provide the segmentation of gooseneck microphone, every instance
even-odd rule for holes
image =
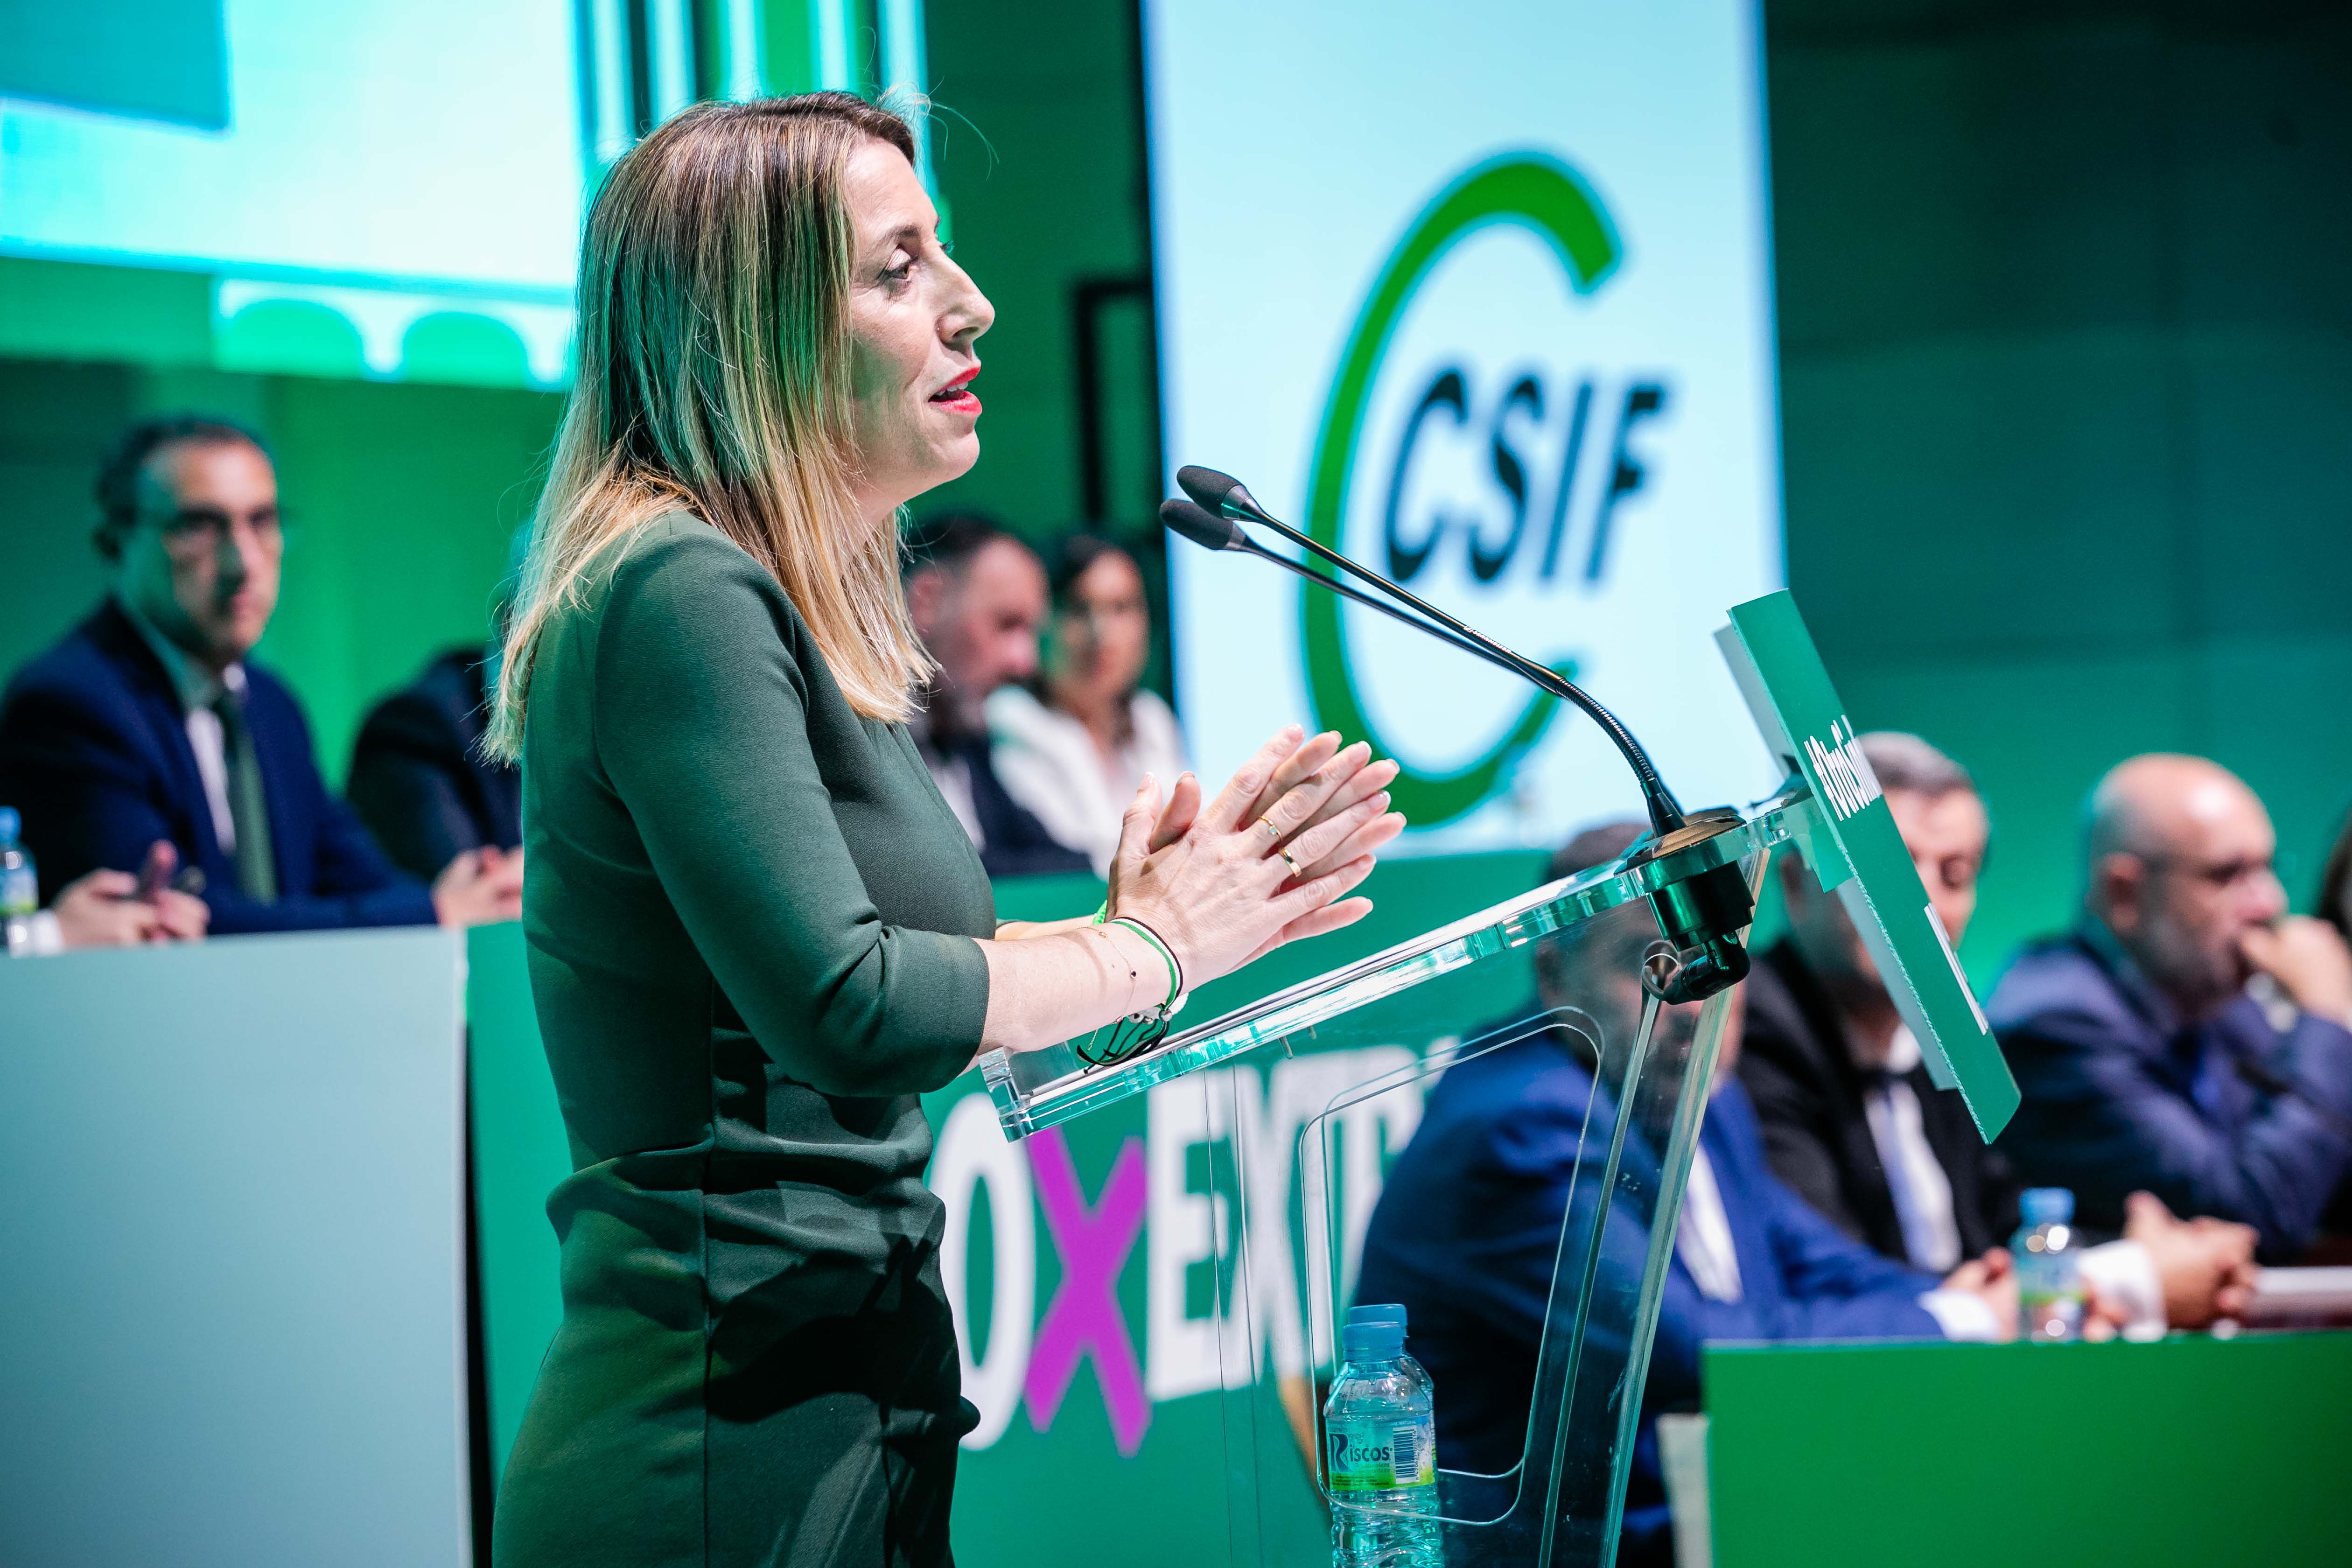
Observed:
[[[1165,526],[1208,550],[1238,550],[1275,563],[1349,599],[1515,674],[1587,713],[1614,743],[1639,782],[1654,831],[1653,839],[1634,851],[1630,865],[1702,841],[1738,824],[1737,813],[1706,812],[1695,822],[1687,818],[1636,738],[1612,713],[1565,677],[1489,638],[1381,575],[1272,517],[1237,479],[1214,470],[1188,465],[1176,477],[1192,501],[1171,499],[1160,509]],[[1691,1003],[1713,995],[1746,977],[1750,962],[1738,936],[1752,917],[1753,902],[1745,875],[1735,861],[1661,888],[1648,898],[1675,956],[1655,967],[1644,964],[1644,986],[1668,1004]],[[1376,599],[1299,562],[1264,548],[1247,536],[1237,519],[1266,525],[1315,556],[1373,586],[1397,604]]]
[[[1202,509],[1229,520],[1241,518],[1265,525],[1339,569],[1370,584],[1489,656],[1489,660],[1515,671],[1542,689],[1572,703],[1598,724],[1623,756],[1641,787],[1652,826],[1661,839],[1686,826],[1686,816],[1636,738],[1612,713],[1568,679],[1487,637],[1379,574],[1271,516],[1238,479],[1215,470],[1190,465],[1178,469],[1178,483]],[[1283,558],[1259,549],[1257,552],[1282,562]],[[1318,573],[1309,576],[1337,587]]]
[[[1446,643],[1472,656],[1519,674],[1518,666],[1453,633],[1314,570],[1306,564],[1260,546],[1229,518],[1214,515],[1191,500],[1172,497],[1162,503],[1160,515],[1165,527],[1210,551],[1233,550],[1264,559],[1360,605]]]

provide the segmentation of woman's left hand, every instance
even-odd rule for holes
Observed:
[[[1372,760],[1370,744],[1360,741],[1342,750],[1336,731],[1309,736],[1276,771],[1248,809],[1247,819],[1255,819],[1292,789],[1334,761],[1346,780],[1307,821],[1282,840],[1283,844],[1385,790],[1401,769],[1393,759]],[[1190,770],[1180,775],[1156,821],[1146,853],[1154,853],[1178,841],[1192,829],[1204,797],[1196,776]],[[1385,817],[1375,817],[1289,880],[1292,887],[1374,852],[1396,837],[1402,824]],[[1341,928],[1362,913],[1360,900],[1311,912],[1251,955],[1251,962],[1278,945]],[[1124,857],[1115,857],[1108,876],[1108,909],[1118,909]]]

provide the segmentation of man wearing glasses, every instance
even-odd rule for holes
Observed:
[[[2285,913],[2285,896],[2273,868],[2275,836],[2262,803],[2235,775],[2200,757],[2151,753],[2121,763],[2098,784],[2088,808],[2084,919],[2072,936],[2027,947],[2001,980],[1988,1012],[2022,1090],[2023,1104],[2003,1139],[2028,1182],[2073,1187],[2086,1228],[2120,1228],[2126,1194],[2147,1188],[2179,1213],[2215,1215],[2252,1225],[2265,1262],[2289,1262],[2311,1244],[2352,1160],[2352,955],[2330,926]],[[2259,974],[2284,1003],[2283,1030],[2247,989]]]
[[[1754,1107],[1773,1173],[1843,1231],[1891,1259],[1940,1275],[2007,1242],[2019,1223],[2019,1188],[2005,1152],[1985,1147],[1958,1091],[1936,1087],[1843,904],[1790,857],[1780,862],[1789,934],[1759,952],[1748,983],[1739,1073]],[[2086,1251],[2083,1269],[2125,1333],[2152,1337],[2170,1327],[2197,1328],[2242,1310],[2257,1237],[2249,1226],[2209,1218],[2179,1219],[2149,1194],[2127,1196],[2123,1240]],[[1857,739],[1948,936],[1957,945],[1971,921],[1990,844],[1990,818],[1971,775],[1958,763],[1916,734],[1871,731]]]
[[[276,609],[284,542],[274,468],[258,437],[225,418],[178,415],[137,424],[120,439],[98,474],[96,546],[116,572],[109,601],[14,680],[0,709],[0,801],[16,806],[47,889],[62,888],[92,869],[178,863],[177,885],[209,905],[212,933],[435,923],[460,927],[517,916],[522,860],[493,851],[461,854],[427,887],[396,870],[318,773],[307,725],[289,689],[247,658]]]

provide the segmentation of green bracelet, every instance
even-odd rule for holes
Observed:
[[[1147,926],[1130,917],[1121,916],[1108,922],[1128,926],[1147,941],[1161,956],[1168,966],[1170,984],[1168,997],[1160,1009],[1160,1016],[1165,1016],[1173,1012],[1183,997],[1181,968],[1167,943]]]

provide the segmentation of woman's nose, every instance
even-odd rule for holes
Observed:
[[[996,314],[991,302],[968,275],[950,262],[952,296],[942,316],[943,337],[953,348],[963,349],[992,327]]]

